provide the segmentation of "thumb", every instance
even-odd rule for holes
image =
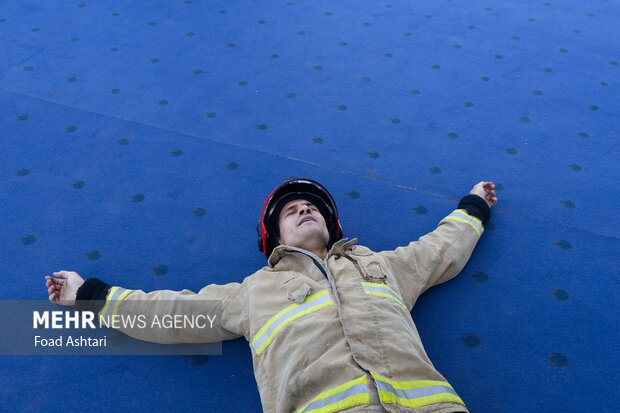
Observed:
[[[54,272],[53,275],[60,278],[68,278],[68,271],[66,271],[62,270],[64,271]]]

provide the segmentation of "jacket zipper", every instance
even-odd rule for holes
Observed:
[[[331,286],[332,291],[331,292],[332,297],[334,300],[338,310],[338,313],[340,313],[340,303],[335,284],[334,280],[330,272],[328,267],[321,264],[313,257],[311,257],[315,264],[320,270],[328,280]]]

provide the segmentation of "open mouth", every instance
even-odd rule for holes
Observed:
[[[298,226],[299,226],[306,222],[310,221],[317,222],[315,221],[317,220],[310,216],[306,216],[306,217],[301,218],[299,222],[298,221]]]

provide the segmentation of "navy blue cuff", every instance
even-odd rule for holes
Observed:
[[[480,219],[484,226],[490,217],[490,208],[486,202],[482,197],[473,194],[469,194],[461,199],[458,205],[458,209],[462,209],[466,210],[468,214]]]
[[[104,282],[96,278],[88,278],[78,290],[76,294],[76,310],[81,311],[91,311],[96,314],[103,308],[106,299],[107,293],[111,286]]]

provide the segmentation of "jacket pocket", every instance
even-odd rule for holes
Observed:
[[[287,298],[291,301],[298,305],[303,303],[311,289],[311,288],[308,284],[304,283],[301,287],[294,291],[289,291],[287,294]]]
[[[366,282],[381,283],[386,283],[387,273],[384,265],[376,254],[372,254],[367,255],[365,252],[359,253],[356,251],[351,253],[351,257],[356,263],[362,277]]]

